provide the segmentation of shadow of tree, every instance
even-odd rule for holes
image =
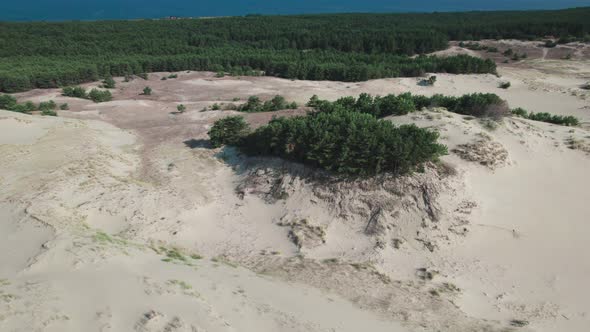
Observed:
[[[183,142],[186,146],[192,149],[198,148],[202,148],[211,149],[213,148],[209,139],[191,139]]]

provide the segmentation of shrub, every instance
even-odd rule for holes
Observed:
[[[37,108],[33,102],[31,101],[27,101],[23,104],[23,108],[27,114],[28,113],[29,113],[36,110]],[[53,102],[52,100],[51,102]]]
[[[93,89],[88,93],[88,98],[96,103],[111,101],[112,99],[112,95],[110,91],[102,91],[97,89]]]
[[[531,113],[528,115],[528,119],[538,121],[568,126],[575,126],[579,125],[579,121],[576,117],[572,116],[566,116],[552,115],[549,113],[544,112],[542,113]]]
[[[549,113],[545,112],[537,113],[528,112],[522,108],[517,108],[512,110],[512,114],[529,120],[538,121],[555,124],[567,126],[576,126],[580,124],[579,119],[573,116],[567,116],[553,115]]]
[[[590,90],[590,82],[589,82],[585,83],[585,84],[581,86],[581,89],[588,90]]]
[[[321,100],[314,95],[307,105],[315,108],[323,112],[329,112],[340,109],[370,114],[376,117],[381,117],[393,115],[404,115],[419,109],[430,106],[434,106],[447,108],[451,112],[479,117],[491,117],[496,118],[510,114],[507,103],[494,94],[485,94],[477,93],[460,97],[451,97],[438,94],[431,97],[419,96],[414,96],[409,93],[405,93],[396,96],[392,94],[382,97],[378,96],[374,98],[367,94],[361,94],[358,99],[351,97],[344,97],[332,102]]]
[[[502,53],[504,56],[509,57],[513,55],[514,51],[510,48],[508,49]]]
[[[60,105],[60,110],[69,110],[69,105],[66,103]]]
[[[431,85],[431,86],[435,84],[437,80],[437,76],[430,76],[428,80],[429,85]]]
[[[137,76],[145,80],[148,80],[148,74],[146,73],[140,73],[138,74],[137,75]]]
[[[56,109],[57,108],[57,104],[52,100],[51,100],[47,102],[41,102],[39,105],[38,109],[42,112],[47,111],[51,111]]]
[[[66,87],[62,89],[62,95],[70,97],[87,99],[88,97],[85,89],[81,87],[77,86],[75,87]]]
[[[286,109],[296,109],[298,105],[294,102],[288,103],[285,98],[279,95],[277,95],[270,100],[263,102],[256,96],[249,97],[247,102],[238,107],[237,111],[244,112],[268,112]]]
[[[387,172],[399,174],[411,171],[426,161],[436,160],[440,156],[447,153],[446,147],[437,143],[438,133],[410,125],[397,127],[388,121],[378,120],[373,116],[340,108],[329,112],[319,112],[304,116],[274,119],[266,125],[236,140],[241,150],[250,155],[263,155],[276,156],[339,173],[350,175],[371,175]]]
[[[181,104],[177,106],[177,110],[179,113],[183,113],[187,110],[186,109],[185,105]]]
[[[221,71],[218,71],[215,76],[215,77],[219,78],[223,78],[225,76],[225,72]]]
[[[212,110],[220,110],[221,108],[219,104],[215,103],[212,105]]]
[[[103,83],[102,87],[104,88],[111,89],[115,88],[116,84],[116,83],[112,77],[107,77],[103,82]]]
[[[174,79],[178,77],[178,75],[176,74],[171,74],[167,77],[170,79]]]
[[[2,94],[1,96],[0,94],[0,109],[8,110],[12,110],[17,104],[17,102],[16,98],[11,95],[6,94]]]
[[[306,106],[311,107],[319,107],[321,102],[318,96],[317,95],[313,95],[310,99],[306,105]]]
[[[503,82],[499,84],[499,88],[504,89],[509,89],[507,88],[511,87],[511,83],[509,82]]]
[[[149,87],[145,87],[143,90],[142,95],[151,95],[152,93],[152,89]]]
[[[46,116],[57,116],[57,112],[53,110],[42,110],[41,113],[41,115]]]
[[[249,132],[249,126],[242,116],[230,116],[216,121],[211,129],[208,133],[213,147],[219,147],[223,145],[240,145],[243,138]]]
[[[525,118],[528,118],[528,113],[525,109],[521,108],[516,108],[514,109],[510,112],[514,115]]]
[[[34,103],[30,101],[28,101],[23,104],[18,104],[16,98],[10,95],[0,95],[0,109],[22,113],[29,113],[37,109]]]

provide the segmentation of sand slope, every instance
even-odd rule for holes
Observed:
[[[586,277],[590,271],[585,243],[589,233],[587,199],[590,195],[590,104],[588,92],[579,88],[589,71],[587,60],[565,61],[534,57],[523,64],[498,68],[502,77],[487,75],[439,75],[435,87],[422,87],[415,78],[385,79],[358,83],[293,81],[266,77],[214,77],[214,73],[178,73],[179,79],[160,81],[164,73],[151,74],[149,81],[118,82],[114,101],[100,104],[59,96],[59,90],[36,90],[16,95],[21,100],[69,102],[72,111],[60,111],[59,119],[0,112],[0,215],[0,330],[14,331],[130,331],[382,331],[585,331],[590,324]],[[235,111],[200,111],[214,103],[239,103],[255,93],[265,99],[279,93],[302,104],[315,94],[326,100],[365,92],[376,94],[410,92],[427,95],[495,92],[513,107],[524,107],[531,111],[575,115],[583,121],[578,129],[511,118],[497,125],[434,108],[387,120],[400,124],[412,123],[438,131],[451,152],[440,165],[427,165],[425,172],[398,179],[384,177],[368,181],[340,182],[322,173],[275,159],[247,159],[231,148],[209,149],[206,132],[214,121]],[[273,116],[305,114],[305,108],[245,116],[253,126],[262,125]],[[147,84],[155,90],[153,96],[138,96]],[[513,84],[509,90],[497,89],[499,83],[508,80]],[[187,105],[187,113],[175,113],[178,103]]]

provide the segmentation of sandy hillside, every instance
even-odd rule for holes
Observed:
[[[16,95],[21,100],[68,102],[71,109],[51,118],[0,111],[0,160],[4,171],[0,176],[0,248],[0,330],[17,331],[130,331],[401,331],[584,331],[590,324],[590,295],[585,284],[590,268],[587,249],[590,184],[590,93],[579,87],[589,79],[590,65],[587,61],[531,58],[521,64],[500,66],[499,77],[488,75],[439,75],[435,87],[422,87],[416,78],[384,79],[358,83],[294,81],[267,77],[214,77],[213,73],[180,72],[177,79],[159,80],[168,73],[152,73],[149,80],[118,81],[112,102],[98,104],[60,96],[60,90],[35,90]],[[217,102],[222,108],[243,102],[252,94],[265,98],[280,94],[303,105],[314,93],[325,100],[367,92],[380,95],[407,92],[426,95],[495,92],[511,105],[532,111],[577,116],[583,123],[574,129],[511,117],[497,125],[434,108],[387,120],[397,123],[413,123],[439,131],[450,152],[439,165],[426,165],[424,172],[396,179],[385,176],[369,180],[344,181],[318,171],[274,159],[244,157],[231,148],[210,149],[206,133],[215,120],[236,112],[207,109]],[[261,125],[274,116],[305,114],[305,107],[294,110],[245,116],[252,125]],[[146,85],[153,88],[152,96],[139,96]],[[504,81],[512,82],[509,90],[497,88]],[[187,105],[186,113],[176,111],[177,104]]]

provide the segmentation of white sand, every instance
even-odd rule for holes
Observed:
[[[70,102],[72,112],[60,112],[60,118],[30,116],[0,111],[0,280],[0,331],[359,331],[506,331],[512,319],[529,322],[521,331],[585,331],[590,324],[590,295],[587,285],[590,258],[585,246],[589,234],[590,156],[583,147],[590,147],[590,104],[588,92],[578,89],[589,63],[530,60],[533,69],[500,68],[501,78],[489,75],[439,75],[436,87],[420,87],[417,79],[386,79],[359,83],[294,81],[272,78],[214,78],[212,73],[180,73],[178,80],[160,81],[155,73],[149,83],[156,93],[150,97],[138,96],[146,81],[120,82],[113,102],[100,104],[60,97],[60,102]],[[495,130],[486,129],[479,121],[441,110],[418,112],[390,120],[437,129],[449,150],[462,149],[488,166],[462,159],[457,151],[442,159],[456,169],[456,175],[445,177],[430,169],[399,184],[315,184],[298,173],[297,167],[266,160],[251,160],[247,166],[231,149],[220,152],[198,145],[191,149],[182,142],[203,139],[213,120],[230,113],[199,111],[203,106],[260,93],[264,99],[278,93],[303,104],[314,94],[329,99],[366,92],[376,94],[408,92],[427,95],[493,92],[506,99],[512,107],[524,107],[532,111],[575,115],[584,122],[576,129],[517,119],[507,119]],[[380,217],[375,233],[365,233],[373,204],[390,213]],[[38,90],[18,95],[21,100],[55,98],[56,90]],[[422,186],[427,186],[438,220],[429,216]],[[184,258],[168,261],[167,252],[176,246]],[[281,199],[269,199],[269,193],[278,188],[288,194]],[[293,173],[274,175],[266,170],[285,166]],[[179,102],[189,106],[185,115],[173,114]],[[499,83],[508,80],[513,84],[507,91],[497,88]],[[290,232],[302,239],[301,249],[291,241]],[[432,279],[424,278],[421,267],[434,272]],[[189,258],[191,254],[204,255],[204,259]],[[570,149],[572,137],[578,149]]]

